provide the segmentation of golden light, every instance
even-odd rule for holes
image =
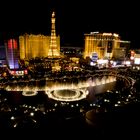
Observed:
[[[103,33],[103,36],[111,36],[113,34],[111,33]]]
[[[55,90],[46,91],[46,93],[48,96],[50,98],[54,100],[61,101],[69,102],[72,101],[76,101],[81,100],[85,98],[86,98],[87,94],[88,96],[88,92],[87,90],[77,89],[61,89],[61,88],[56,90],[54,89]]]

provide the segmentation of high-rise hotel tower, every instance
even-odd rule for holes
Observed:
[[[91,57],[93,53],[97,53],[98,57],[99,58],[103,59],[104,58],[111,58],[113,55],[115,49],[120,47],[120,36],[118,34],[114,33],[102,33],[96,32],[92,32],[89,34],[85,34],[85,43],[84,58],[89,57]]]
[[[9,39],[6,43],[5,41],[6,51],[6,57],[7,63],[10,69],[18,69],[19,67],[19,62],[18,64],[19,56],[19,51],[17,41],[16,39]]]
[[[53,11],[51,19],[51,36],[47,36],[39,34],[38,35],[32,34],[26,34],[19,36],[20,59],[29,59],[37,57],[59,57],[60,55],[60,36],[56,36],[55,23],[55,14]]]

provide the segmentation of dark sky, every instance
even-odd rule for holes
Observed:
[[[51,12],[54,8],[56,12],[56,26],[57,34],[60,34],[61,40],[61,45],[69,44],[73,46],[83,46],[84,42],[84,33],[88,33],[92,31],[108,32],[112,32],[119,33],[123,40],[130,40],[132,43],[132,47],[138,47],[139,35],[139,10],[139,4],[131,1],[130,4],[127,0],[126,2],[121,1],[93,0],[52,0],[47,0],[41,1],[43,0],[35,1],[27,0],[29,1],[23,0],[25,1],[19,1],[19,3],[13,1],[9,2],[1,3],[0,1],[0,40],[3,40],[4,38],[15,37],[26,32],[29,33],[41,33],[46,35],[50,35],[50,29],[51,25],[50,22]]]

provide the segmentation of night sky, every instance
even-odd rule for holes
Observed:
[[[21,34],[26,33],[32,33],[36,34],[40,33],[46,35],[50,35],[50,29],[51,25],[50,22],[51,12],[54,8],[56,12],[56,26],[57,34],[59,34],[61,38],[61,45],[84,46],[84,33],[88,33],[96,31],[103,32],[112,32],[119,33],[123,40],[129,40],[132,42],[131,47],[139,47],[139,34],[139,24],[140,26],[139,19],[139,4],[135,2],[131,2],[113,1],[101,0],[103,1],[97,0],[60,0],[54,1],[56,0],[34,1],[29,1],[23,0],[25,1],[19,1],[19,3],[13,1],[6,3],[0,3],[0,40],[7,38],[16,37]]]

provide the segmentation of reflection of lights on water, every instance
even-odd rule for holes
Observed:
[[[70,89],[85,88],[91,86],[96,86],[104,84],[111,82],[117,81],[115,80],[117,79],[113,76],[108,76],[108,78],[103,77],[100,81],[97,77],[94,81],[91,79],[88,80],[83,82],[79,82],[78,84],[71,83],[71,84],[66,83],[64,84],[56,83],[55,85],[55,82],[52,86],[48,87],[48,85],[41,88],[34,86],[36,87],[25,86],[27,87],[20,87],[18,86],[14,87],[14,88],[8,85],[6,88],[7,91],[25,91],[21,94],[24,96],[35,96],[37,93],[37,91],[44,90],[44,91],[58,89],[66,89],[64,88]],[[27,93],[31,92],[30,93],[30,94]]]
[[[74,91],[74,90],[65,90],[65,92],[70,91],[75,93],[75,95],[72,94],[69,94],[69,96],[64,96],[65,95],[65,93],[62,95],[59,94],[59,91],[61,91],[61,90],[55,90],[54,93],[53,93],[55,97],[57,97],[57,98],[63,98],[63,99],[67,99],[67,100],[72,98],[73,99],[76,98],[80,96],[80,92],[79,91]],[[64,91],[62,90],[62,91]]]
[[[38,94],[38,92],[36,91],[23,91],[22,94],[24,96],[34,96]]]
[[[77,89],[73,90],[75,89],[62,89],[58,90],[60,89],[54,90],[56,89],[48,91],[45,93],[47,94],[49,98],[59,101],[76,101],[81,100],[85,98],[87,97],[85,96],[87,96],[89,92],[87,90]],[[70,93],[66,95],[65,92],[69,91],[68,92]],[[59,91],[61,93],[62,91],[63,94],[59,94]],[[66,103],[61,102],[62,105]],[[55,105],[56,107],[56,104]]]
[[[95,79],[93,82],[91,79],[88,80],[86,86],[84,87],[95,86],[102,85],[108,83],[116,81],[116,78],[112,76],[107,77],[109,78],[103,77],[100,81],[99,79]]]

